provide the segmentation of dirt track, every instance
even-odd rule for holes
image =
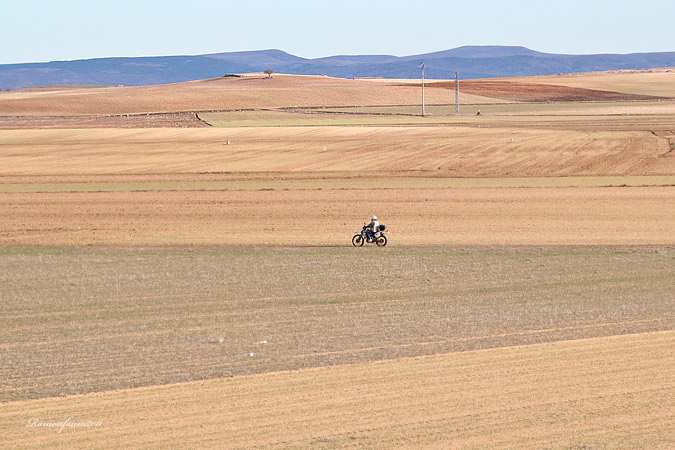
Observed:
[[[0,243],[61,244],[229,244],[313,245],[349,245],[352,233],[375,211],[390,228],[392,245],[466,244],[675,244],[675,187],[647,187],[639,188],[480,189],[430,189],[407,190],[170,192],[0,194]]]

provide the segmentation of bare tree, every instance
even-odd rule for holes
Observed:
[[[265,70],[264,69],[264,73],[268,75],[268,78],[271,78],[272,74],[276,71],[273,70],[275,69],[269,68]]]

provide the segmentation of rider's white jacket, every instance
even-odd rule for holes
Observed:
[[[377,233],[379,230],[379,226],[380,224],[378,220],[373,220],[375,221],[371,221],[371,223],[367,226],[374,232],[372,233]]]

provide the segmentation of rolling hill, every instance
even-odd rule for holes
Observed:
[[[310,59],[295,56],[279,50],[269,50],[182,56],[102,58],[84,60],[0,65],[0,89],[12,89],[60,84],[109,85],[152,85],[218,77],[228,73],[244,73],[259,72],[272,67],[276,72],[303,75],[326,75],[343,78],[380,76],[386,78],[418,78],[420,74],[418,65],[423,59],[427,66],[426,77],[433,79],[445,79],[454,77],[454,72],[459,71],[462,79],[539,75],[627,69],[640,69],[675,66],[675,52],[651,53],[579,55],[547,54],[516,46],[466,46],[432,53],[401,57],[386,55],[344,55]]]

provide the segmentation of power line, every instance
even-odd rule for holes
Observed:
[[[425,109],[424,90],[424,80],[425,66],[424,62],[422,62],[418,65],[421,67],[422,73],[422,116],[425,116]]]
[[[455,72],[455,88],[456,86],[455,93],[455,104],[456,108],[455,113],[456,115],[460,115],[459,102],[459,72]]]

